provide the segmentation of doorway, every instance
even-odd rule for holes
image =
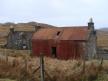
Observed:
[[[51,49],[51,53],[53,57],[57,57],[56,51],[56,47],[52,47]]]

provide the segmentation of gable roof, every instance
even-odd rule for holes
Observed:
[[[41,39],[45,40],[50,39],[54,39],[54,37],[55,37],[57,32],[60,31],[62,31],[62,29],[58,28],[46,28],[44,29],[40,29],[33,35],[33,39]]]
[[[52,28],[40,29],[39,31],[35,32],[32,39],[35,39],[33,40],[37,39],[42,40],[48,40],[53,39],[57,40],[55,39],[60,40],[87,40],[89,36],[89,32],[91,31],[89,31],[87,26],[76,26],[72,27],[64,27]]]

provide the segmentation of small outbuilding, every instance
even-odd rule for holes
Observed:
[[[21,49],[19,50],[24,49],[31,49],[31,43],[32,33],[33,35],[34,31],[27,31],[21,30],[23,31],[16,31],[13,27],[9,29],[11,30],[10,31],[7,38],[7,42],[6,47],[10,49]]]
[[[7,40],[7,44],[6,42],[5,47],[11,49],[26,50],[31,50],[31,41],[33,33],[38,31],[39,29],[43,28],[47,28],[54,27],[54,26],[42,23],[32,22],[28,22],[30,23],[22,23],[14,24],[8,23],[3,25],[7,25],[5,26],[9,27],[11,28],[8,30]]]
[[[94,29],[94,24],[92,20],[92,18],[88,24],[88,26],[79,26],[65,27],[61,27],[51,28],[41,29],[35,33],[33,34],[32,41],[32,47],[33,55],[36,56],[40,56],[41,52],[42,53],[46,56],[50,57],[54,57],[60,59],[66,59],[64,60],[71,59],[76,59],[85,58],[89,59],[94,57],[96,54],[96,31]]]

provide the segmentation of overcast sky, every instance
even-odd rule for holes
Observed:
[[[91,17],[92,17],[95,23],[96,28],[104,27],[108,27],[108,0],[0,0],[0,23],[9,22],[25,22],[34,21],[42,23],[45,23],[57,26],[62,26],[69,25],[67,26],[78,25],[87,25],[87,23]]]

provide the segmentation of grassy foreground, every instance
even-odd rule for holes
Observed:
[[[45,81],[108,81],[108,62],[107,60],[103,60],[103,62],[100,60],[95,60],[87,61],[86,60],[85,65],[83,60],[66,60],[68,61],[53,59],[45,57],[44,59],[45,63]],[[40,81],[40,69],[38,69],[39,67],[39,59],[38,57],[34,58],[28,57],[24,58],[20,57],[12,57],[8,56],[10,57],[5,57],[0,59],[0,78],[7,78],[18,81]],[[5,79],[4,81],[6,81]],[[9,81],[8,79],[7,81]]]

